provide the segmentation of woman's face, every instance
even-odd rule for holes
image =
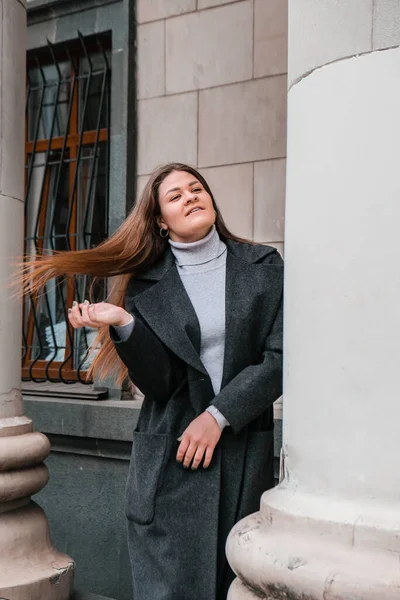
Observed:
[[[208,234],[216,218],[211,197],[194,175],[184,171],[173,171],[163,181],[159,187],[159,203],[161,215],[157,220],[158,226],[168,230],[171,240],[179,242],[193,242],[201,239]]]

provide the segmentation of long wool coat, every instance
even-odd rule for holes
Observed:
[[[258,510],[261,493],[273,485],[273,403],[282,393],[282,315],[283,269],[281,256],[272,247],[227,241],[226,281],[226,340],[221,393],[214,396],[211,380],[200,359],[200,329],[193,307],[180,279],[171,250],[167,249],[162,259],[141,276],[131,280],[127,290],[126,309],[136,317],[136,324],[129,339],[115,344],[119,355],[127,366],[132,380],[145,395],[138,423],[133,435],[132,454],[126,492],[126,512],[128,519],[128,538],[132,569],[134,600],[224,600],[233,575],[225,558],[225,542],[230,529],[240,518]],[[178,438],[193,419],[213,403],[232,425],[223,431],[209,468],[192,471],[176,461]]]

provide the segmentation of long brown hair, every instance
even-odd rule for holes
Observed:
[[[108,301],[118,306],[123,306],[128,283],[131,278],[145,271],[162,257],[168,246],[168,241],[160,236],[156,220],[160,213],[158,190],[163,180],[174,171],[184,171],[190,173],[200,182],[211,197],[216,214],[216,228],[221,238],[239,241],[246,241],[232,234],[226,226],[209,186],[203,176],[191,166],[179,163],[169,163],[159,167],[151,174],[140,199],[115,233],[96,247],[89,249],[55,253],[51,255],[44,255],[25,261],[22,276],[23,292],[34,294],[40,291],[48,280],[61,276],[72,277],[77,274],[104,278],[113,277]],[[108,327],[101,327],[92,347],[100,347],[87,373],[88,378],[95,376],[99,379],[112,376],[116,378],[117,383],[121,383],[127,377],[127,369],[118,356],[108,333]]]

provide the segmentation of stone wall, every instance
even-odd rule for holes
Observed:
[[[286,136],[287,7],[287,0],[245,0],[241,1],[207,0],[137,0],[138,40],[138,195],[142,190],[148,175],[158,164],[168,161],[182,161],[199,168],[209,182],[229,227],[238,235],[274,245],[283,252]]]

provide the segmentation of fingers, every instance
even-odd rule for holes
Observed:
[[[205,446],[198,446],[194,456],[193,461],[191,467],[192,470],[196,470],[199,466],[201,462],[203,459],[206,448]]]
[[[85,302],[79,306],[81,310],[82,318],[83,323],[86,327],[97,328],[103,325],[96,319],[96,315],[95,304],[90,304],[86,299]]]
[[[183,463],[183,467],[188,469],[190,466],[192,470],[197,470],[204,458],[203,468],[207,468],[210,465],[214,450],[211,446],[206,446],[201,444],[197,445],[186,436],[183,436],[182,440],[179,446],[176,458],[178,462]]]
[[[178,462],[182,462],[185,456],[187,449],[189,448],[190,442],[189,438],[187,436],[183,436],[179,446],[177,454],[176,459]]]
[[[183,464],[184,468],[189,468],[192,462],[192,461],[197,449],[196,445],[192,442],[191,442],[185,454],[184,461],[183,459]]]
[[[80,328],[84,326],[83,321],[82,323],[82,318],[78,303],[74,301],[72,306],[73,307],[68,309],[68,315],[69,321],[74,328]]]
[[[69,321],[74,328],[90,327],[91,328],[98,328],[102,325],[96,319],[95,310],[95,306],[90,304],[86,299],[85,302],[80,304],[75,301],[73,303],[72,308],[68,309],[68,315]]]
[[[214,449],[211,447],[207,447],[206,449],[204,463],[203,461],[203,466],[204,468],[208,468],[211,462],[213,455]]]

